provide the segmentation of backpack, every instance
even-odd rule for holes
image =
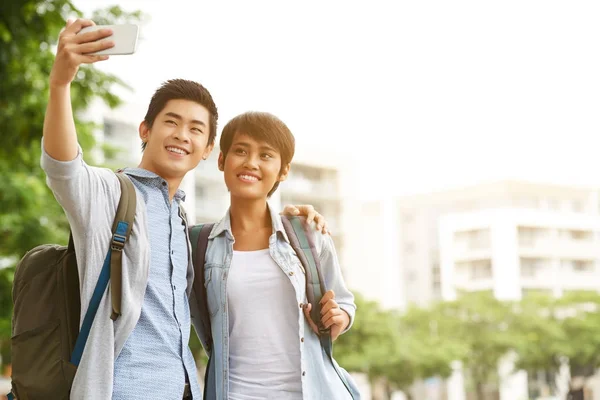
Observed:
[[[358,391],[349,381],[344,371],[339,368],[333,359],[330,329],[324,327],[321,321],[320,314],[321,308],[320,303],[321,299],[326,292],[326,283],[323,278],[319,258],[314,241],[314,236],[313,228],[306,223],[304,217],[290,216],[282,216],[283,225],[291,245],[300,260],[305,272],[307,300],[312,306],[310,315],[312,320],[319,329],[319,337],[322,346],[332,363],[338,375],[354,400],[361,399]],[[212,350],[212,334],[204,277],[205,255],[208,244],[208,238],[215,224],[201,224],[190,227],[190,239],[192,246],[192,254],[195,274],[194,281],[194,290],[203,330],[208,342],[206,348],[209,358],[205,373],[204,398],[208,398],[208,378],[212,375],[211,366]]]
[[[69,236],[69,246],[41,245],[29,251],[18,263],[15,271],[12,294],[14,306],[11,343],[12,361],[12,391],[7,395],[8,399],[28,400],[47,399],[60,400],[69,398],[72,383],[101,300],[107,289],[109,279],[111,285],[112,319],[117,320],[121,310],[121,267],[122,251],[131,231],[136,210],[136,192],[131,180],[122,173],[117,173],[121,188],[121,196],[112,229],[112,241],[80,330],[80,291],[78,271],[72,235]]]

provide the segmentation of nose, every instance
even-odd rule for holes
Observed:
[[[190,138],[187,131],[187,129],[184,125],[175,130],[174,137],[175,139],[185,143],[189,143],[190,142]]]
[[[258,169],[258,165],[256,157],[249,155],[245,160],[243,166],[248,169],[253,170],[254,170]]]

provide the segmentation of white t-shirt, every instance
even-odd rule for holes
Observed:
[[[229,399],[234,400],[276,399],[285,400],[301,400],[302,396],[298,315],[294,289],[289,279],[271,257],[268,249],[254,251],[234,251],[227,282],[227,293],[229,320]]]

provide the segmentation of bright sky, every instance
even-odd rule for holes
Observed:
[[[209,88],[220,110],[221,126],[235,114],[252,109],[274,112],[290,126],[299,143],[299,153],[337,162],[341,157],[355,167],[361,194],[402,194],[507,178],[574,184],[600,184],[598,163],[600,123],[600,3],[592,1],[405,1],[256,1],[120,0],[125,9],[141,9],[151,18],[142,28],[136,55],[114,57],[102,67],[118,74],[137,89],[132,100],[141,104],[139,121],[154,90],[165,79],[180,77],[197,80]],[[75,1],[84,11],[106,2],[96,0]]]

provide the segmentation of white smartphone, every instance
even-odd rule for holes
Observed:
[[[78,35],[84,33],[101,29],[108,28],[112,30],[113,34],[101,40],[110,40],[114,42],[115,46],[111,48],[93,53],[90,54],[103,55],[125,55],[132,54],[135,52],[137,44],[139,27],[134,24],[124,24],[120,25],[98,25],[85,27],[79,31]]]

